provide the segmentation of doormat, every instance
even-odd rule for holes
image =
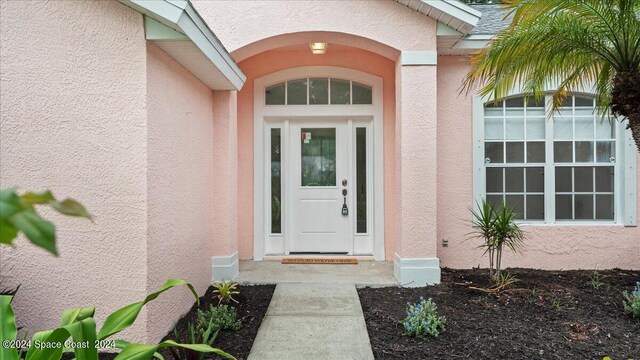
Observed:
[[[340,259],[310,258],[285,258],[280,262],[283,264],[329,264],[350,265],[354,265],[358,264],[357,259],[351,258]]]

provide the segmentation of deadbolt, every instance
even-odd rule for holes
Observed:
[[[348,180],[344,179],[342,181],[342,186],[347,186],[347,181]]]

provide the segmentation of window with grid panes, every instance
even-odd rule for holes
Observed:
[[[615,125],[595,112],[595,100],[591,97],[573,96],[548,121],[545,116],[545,101],[537,101],[532,97],[514,97],[497,103],[491,102],[484,105],[484,155],[486,200],[497,206],[503,201],[516,212],[519,219],[534,222],[550,221],[615,220],[614,189],[616,139]],[[550,218],[546,213],[549,204],[555,210],[555,218]],[[545,196],[549,191],[553,192],[553,196]],[[551,126],[546,125],[551,120]]]

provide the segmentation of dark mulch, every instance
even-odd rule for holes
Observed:
[[[275,285],[242,285],[237,287],[240,294],[233,297],[240,303],[236,304],[231,304],[237,309],[238,317],[242,323],[242,327],[239,331],[223,330],[220,331],[212,347],[219,348],[236,357],[238,360],[247,359],[258,330],[265,315],[275,289]],[[178,321],[175,328],[181,334],[186,334],[186,330],[189,322],[195,323],[198,308],[195,303],[190,311]],[[213,295],[211,286],[207,291],[204,296],[200,298],[200,305],[199,309],[203,310],[208,309],[210,305],[218,305],[218,300]],[[173,336],[173,329],[163,340],[169,339],[176,340]],[[165,359],[173,359],[172,355],[168,352],[164,352]],[[205,358],[217,358],[219,357],[205,355]]]
[[[591,282],[592,271],[547,271],[524,269],[509,269],[520,281],[498,295],[488,295],[468,287],[488,287],[489,283],[486,270],[458,270],[443,269],[441,285],[420,288],[403,288],[395,287],[358,289],[374,354],[377,359],[597,359],[609,356],[613,359],[640,359],[640,322],[623,313],[621,290],[632,290],[636,281],[640,280],[640,271],[613,270],[599,272],[603,276],[601,288],[595,290]],[[439,314],[447,317],[446,331],[438,337],[421,340],[401,335],[403,329],[399,323],[405,316],[407,302],[417,302],[420,296],[433,299],[437,304]]]

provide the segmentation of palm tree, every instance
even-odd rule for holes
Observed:
[[[471,59],[471,69],[462,87],[468,91],[480,85],[480,94],[498,99],[507,96],[510,89],[520,87],[524,93],[532,93],[540,100],[544,95],[544,89],[551,86],[555,88],[551,110],[556,110],[574,89],[593,87],[599,114],[610,113],[619,119],[627,118],[635,142],[640,152],[640,0],[503,0],[505,8],[509,9],[513,19],[509,27],[500,32],[485,49],[473,55]]]

